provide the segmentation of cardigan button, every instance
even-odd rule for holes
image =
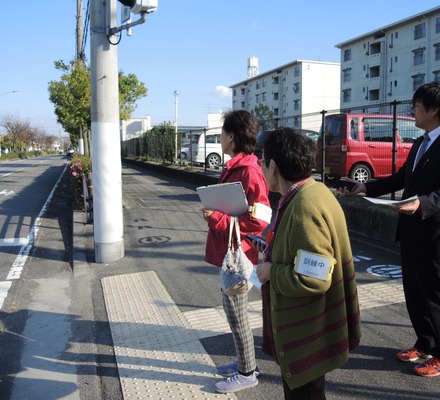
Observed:
[[[280,357],[284,357],[285,353],[283,352],[279,352],[279,355]]]
[[[275,307],[273,306],[271,306],[271,311],[275,311]]]
[[[273,333],[276,334],[277,333],[277,329],[275,328],[273,328]]]
[[[285,375],[286,378],[290,378],[291,377],[291,373],[287,372]]]

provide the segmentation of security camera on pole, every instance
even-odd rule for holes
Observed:
[[[158,0],[118,0],[124,5],[130,8],[130,12],[140,14],[141,18],[137,21],[126,24],[120,27],[116,27],[116,16],[117,4],[116,0],[111,0],[104,2],[100,0],[92,0],[90,16],[91,49],[90,53],[91,67],[91,90],[92,144],[93,196],[95,259],[96,263],[105,263],[119,260],[124,257],[122,195],[121,159],[119,125],[119,98],[117,44],[116,33],[142,23],[146,21],[146,14],[153,12],[157,9]]]

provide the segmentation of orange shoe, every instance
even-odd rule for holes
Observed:
[[[414,372],[419,375],[421,376],[428,377],[432,377],[439,376],[440,374],[440,360],[435,357],[432,357],[423,363],[418,365],[414,368]]]
[[[428,355],[414,347],[413,347],[406,350],[400,352],[396,355],[399,360],[406,362],[412,362],[416,361],[420,359],[430,359],[431,357],[432,356]]]

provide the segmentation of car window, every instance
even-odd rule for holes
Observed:
[[[340,143],[341,139],[343,135],[345,136],[344,132],[346,132],[345,125],[346,118],[344,114],[344,116],[338,116],[327,118],[325,120],[325,139],[327,144]]]
[[[391,118],[376,118],[364,117],[363,119],[364,129],[364,140],[373,142],[393,142],[393,122]]]
[[[350,123],[350,138],[353,140],[357,140],[359,139],[358,128],[358,118],[351,118]]]
[[[413,120],[399,119],[397,121],[397,128],[401,138],[401,142],[406,143],[414,143],[415,140],[422,135],[423,135],[424,131],[420,128],[416,127]]]
[[[205,142],[210,144],[216,143],[216,135],[207,135],[205,139]]]

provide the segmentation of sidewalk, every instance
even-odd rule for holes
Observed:
[[[111,332],[124,399],[136,398],[141,399],[184,399],[188,398],[207,399],[237,399],[234,394],[225,395],[213,393],[212,386],[219,378],[214,362],[200,342],[204,339],[229,334],[229,328],[222,307],[183,312],[178,308],[160,279],[154,271],[147,271],[106,277],[101,281]],[[358,286],[361,310],[404,302],[400,279]],[[84,273],[85,263],[85,256],[81,250],[85,239],[76,229],[75,238],[75,275]],[[261,301],[252,301],[249,312],[252,329],[261,329]],[[82,214],[76,212],[75,223],[81,226]],[[87,236],[91,230],[89,225],[82,225],[83,231]],[[131,262],[125,257],[124,263]]]
[[[144,229],[151,233],[150,239],[168,234],[175,246],[198,242],[194,236],[205,237],[199,228],[185,225],[187,232],[177,233],[164,229],[182,215],[195,212],[195,206],[186,201],[191,190],[173,193],[173,184],[166,177],[162,183],[159,178],[142,186],[143,193],[138,194],[140,185],[131,175],[124,179],[124,224],[129,225],[125,232],[125,241],[130,244],[126,257],[114,265],[120,272],[100,279],[124,399],[246,399],[251,398],[268,400],[282,398],[282,388],[276,364],[261,353],[259,338],[261,334],[261,304],[255,291],[250,303],[251,324],[256,336],[257,359],[263,372],[258,386],[235,394],[223,395],[214,392],[212,386],[220,377],[215,373],[217,365],[227,360],[231,347],[231,337],[221,306],[200,306],[198,298],[185,296],[181,288],[171,294],[168,288],[174,285],[163,278],[170,275],[162,271],[171,255],[165,246],[157,244],[140,253],[135,245]],[[363,322],[364,339],[346,366],[328,375],[328,400],[379,399],[402,399],[421,400],[438,399],[438,381],[412,376],[410,364],[395,362],[395,350],[412,339],[411,328],[407,319],[400,280],[384,280],[358,286]],[[77,277],[92,268],[82,250],[92,241],[92,226],[83,224],[81,214],[75,213],[74,228],[74,273]],[[153,270],[141,270],[142,262],[160,269],[162,278]],[[182,265],[183,260],[174,259],[176,267]],[[185,298],[176,304],[175,298]],[[164,216],[174,221],[169,222]]]

